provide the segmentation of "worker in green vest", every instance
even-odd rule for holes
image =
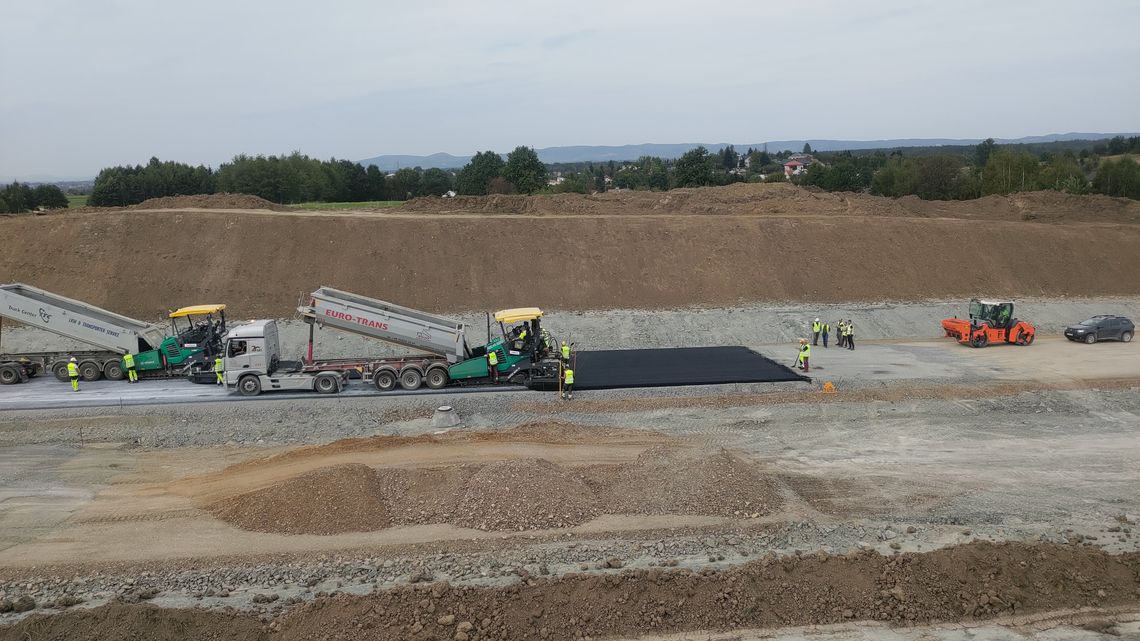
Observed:
[[[819,318],[817,317],[812,324],[812,345],[818,345],[818,343],[822,327],[822,323],[821,323]]]
[[[800,351],[798,357],[797,366],[805,372],[810,372],[810,365],[809,361],[810,357],[811,346],[806,339],[800,339]]]
[[[572,392],[574,381],[574,371],[568,367],[563,369],[562,399],[569,400],[572,398]]]
[[[487,359],[489,372],[493,382],[498,383],[498,361],[497,350],[492,350],[487,353]]]
[[[123,362],[127,372],[129,383],[134,383],[138,380],[134,358],[133,354],[127,352],[123,357]]]
[[[67,370],[73,391],[78,392],[79,390],[79,371],[76,357],[71,357],[67,365]]]
[[[571,348],[566,341],[561,341],[561,358],[564,363],[569,364],[571,355]]]
[[[821,332],[822,339],[825,350],[828,346],[829,335],[830,329],[829,325],[826,321],[822,323]]]
[[[216,357],[214,363],[214,369],[216,376],[217,381],[217,385],[223,385],[225,381],[224,380],[224,363],[222,358],[220,355]]]
[[[853,323],[849,318],[845,326],[845,344],[848,350],[855,350],[854,341],[854,334]]]

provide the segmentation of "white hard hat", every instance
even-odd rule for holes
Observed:
[[[817,317],[816,319],[815,317],[815,322],[819,322],[820,320],[821,319]]]

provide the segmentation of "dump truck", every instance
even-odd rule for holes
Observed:
[[[13,384],[50,373],[63,382],[68,380],[67,363],[71,357],[77,358],[80,377],[90,382],[103,377],[120,381],[126,376],[122,356],[127,353],[135,354],[136,371],[143,377],[177,376],[194,367],[205,367],[207,360],[220,351],[225,329],[224,305],[205,305],[183,308],[170,313],[170,328],[129,318],[92,305],[20,283],[0,284],[0,319],[5,318],[93,346],[92,350],[0,353],[0,384]]]
[[[942,326],[946,336],[954,338],[963,344],[978,348],[994,343],[1009,343],[1025,346],[1033,343],[1036,331],[1034,326],[1013,316],[1013,302],[1003,301],[971,299],[968,319],[951,318],[942,321]]]
[[[296,311],[311,326],[306,356],[299,361],[281,361],[277,327],[272,320],[261,320],[233,328],[224,343],[225,384],[244,395],[256,395],[266,390],[311,390],[323,393],[338,393],[353,378],[358,377],[384,392],[400,387],[413,391],[424,385],[434,390],[456,385],[507,383],[535,386],[557,383],[558,363],[543,340],[544,334],[553,346],[553,338],[541,330],[542,311],[536,307],[499,311],[495,316],[501,334],[474,348],[468,342],[467,327],[458,320],[323,286],[312,292]],[[318,327],[361,335],[423,353],[396,357],[367,356],[329,359],[314,354],[314,330]],[[494,350],[498,356],[497,377],[489,370],[487,353]],[[524,328],[527,332],[525,339],[518,336]]]

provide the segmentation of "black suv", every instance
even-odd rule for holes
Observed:
[[[1135,334],[1135,326],[1132,321],[1122,316],[1108,315],[1096,315],[1076,325],[1068,326],[1064,331],[1065,338],[1075,341],[1080,341],[1091,344],[1101,340],[1119,340],[1125,342],[1130,342]]]

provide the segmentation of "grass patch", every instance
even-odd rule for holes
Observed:
[[[397,207],[402,205],[405,201],[361,201],[359,202],[312,202],[289,205],[290,207],[302,209],[330,210],[331,209],[368,209]]]
[[[86,206],[89,196],[87,195],[67,195],[68,203],[69,208],[73,208],[82,207]]]

